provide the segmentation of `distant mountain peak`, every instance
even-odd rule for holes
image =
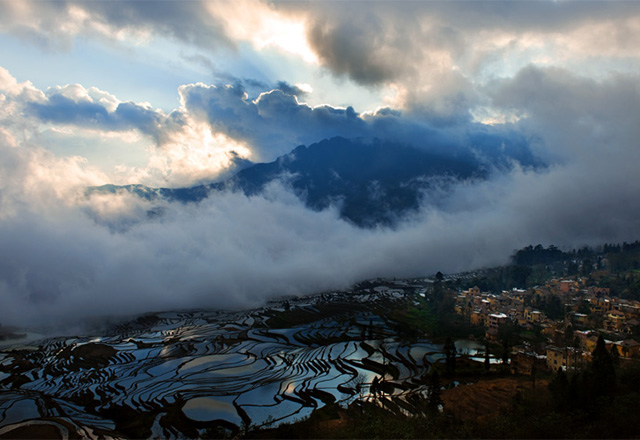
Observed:
[[[424,193],[445,182],[457,182],[472,179],[485,179],[489,173],[489,166],[471,150],[418,148],[395,142],[375,139],[333,137],[307,146],[301,145],[270,163],[258,163],[247,166],[228,178],[215,183],[187,188],[148,188],[141,185],[130,185],[119,187],[109,184],[90,191],[112,192],[122,189],[149,200],[164,198],[171,201],[198,202],[210,195],[212,191],[230,189],[241,191],[248,195],[259,194],[269,182],[286,177],[287,184],[312,210],[322,210],[338,203],[341,217],[361,227],[371,227],[379,225],[394,225],[398,219],[418,210],[421,204]],[[505,154],[493,162],[490,166],[508,166],[514,158]]]

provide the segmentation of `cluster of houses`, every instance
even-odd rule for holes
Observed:
[[[572,280],[554,279],[544,285],[529,289],[513,289],[499,293],[483,292],[477,287],[459,292],[456,299],[455,309],[457,313],[474,325],[486,327],[486,340],[500,342],[500,328],[510,322],[541,336],[539,340],[523,346],[514,347],[511,354],[511,367],[515,373],[530,374],[537,369],[553,370],[577,367],[589,362],[599,334],[604,333],[607,349],[616,351],[621,359],[640,358],[640,343],[630,337],[640,329],[640,302],[622,299],[611,295],[607,288],[585,286],[583,279]],[[553,302],[561,308],[560,319],[550,319],[542,310],[536,309],[535,305],[546,304]]]

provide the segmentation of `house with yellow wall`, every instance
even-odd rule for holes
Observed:
[[[620,332],[624,330],[626,326],[626,318],[625,314],[621,311],[617,310],[611,310],[606,316],[604,323],[606,329],[610,331]]]
[[[618,350],[619,356],[626,358],[635,358],[640,357],[640,343],[632,339],[626,339],[626,340],[614,342],[613,344]]]

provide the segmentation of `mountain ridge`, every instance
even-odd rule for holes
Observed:
[[[526,166],[537,166],[534,158],[523,156],[521,151],[495,153],[483,159],[470,149],[430,150],[394,142],[375,139],[333,137],[307,146],[301,145],[284,155],[271,162],[248,165],[229,178],[217,182],[182,188],[151,188],[141,185],[106,185],[90,188],[90,192],[113,192],[124,190],[148,200],[161,198],[171,201],[198,202],[208,197],[216,191],[230,190],[241,191],[246,195],[255,195],[261,192],[267,184],[277,179],[284,179],[298,197],[304,200],[309,208],[319,211],[338,204],[341,217],[360,227],[391,226],[399,219],[419,209],[425,192],[454,182],[486,179],[493,170],[510,168],[514,161]]]

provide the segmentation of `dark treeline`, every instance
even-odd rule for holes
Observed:
[[[511,256],[509,265],[479,271],[476,277],[448,282],[451,288],[466,288],[477,286],[483,291],[492,291],[497,292],[514,288],[526,288],[542,284],[551,277],[585,277],[593,283],[592,273],[606,269],[608,277],[599,277],[602,286],[611,288],[613,293],[625,297],[639,290],[631,288],[640,282],[640,240],[631,243],[607,244],[593,248],[588,246],[568,251],[564,251],[553,245],[545,247],[540,244],[535,246],[531,245],[518,250]],[[636,278],[635,271],[639,271]]]
[[[513,265],[532,266],[539,264],[549,264],[567,259],[570,259],[569,254],[562,251],[555,246],[552,245],[545,249],[542,245],[538,244],[536,247],[530,245],[517,251],[511,258]]]
[[[553,245],[546,248],[539,244],[535,246],[530,245],[517,251],[512,255],[511,260],[512,264],[516,265],[533,266],[541,264],[549,264],[571,260],[579,260],[591,257],[602,256],[613,254],[640,254],[640,241],[635,241],[632,243],[623,242],[622,244],[606,244],[593,248],[586,246],[576,250],[568,251],[563,251]]]

